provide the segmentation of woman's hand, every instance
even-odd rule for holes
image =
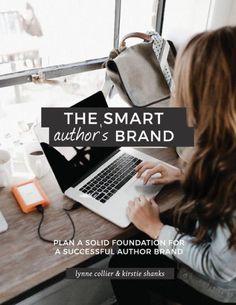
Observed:
[[[142,161],[135,169],[137,173],[137,178],[140,178],[143,174],[143,180],[145,185],[149,180],[150,185],[151,184],[156,184],[154,185],[165,184],[169,184],[176,181],[179,181],[183,175],[181,170],[178,168],[168,164],[163,163],[143,162]],[[152,176],[159,173],[161,176],[157,178],[153,177]]]
[[[153,199],[149,201],[145,197],[141,195],[140,197],[134,199],[133,201],[129,201],[127,210],[127,214],[130,220],[137,228],[145,233],[154,239],[157,239],[160,233],[161,229],[164,225],[161,221],[160,218],[160,214],[159,207]]]

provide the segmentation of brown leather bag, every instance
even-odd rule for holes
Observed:
[[[106,76],[107,82],[112,81],[112,87],[115,86],[121,96],[125,101],[133,106],[140,107],[148,106],[169,99],[170,95],[170,90],[164,77],[158,61],[153,49],[153,42],[152,35],[136,32],[127,35],[123,38],[118,49],[112,50],[105,64],[106,70]],[[171,46],[171,50],[168,59],[170,69],[173,70],[176,52],[173,44],[169,42]],[[144,40],[143,42],[126,48],[126,40],[132,37],[140,38]]]

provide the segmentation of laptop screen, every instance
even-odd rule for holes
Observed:
[[[53,147],[48,144],[48,128],[35,127],[35,132],[38,138],[42,148],[53,171],[58,183],[60,187],[63,192],[74,184],[78,182],[92,169],[117,149],[117,147]],[[78,103],[71,107],[108,107],[105,99],[103,93],[100,91]]]

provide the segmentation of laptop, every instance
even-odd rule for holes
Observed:
[[[136,179],[135,167],[143,161],[158,162],[158,160],[146,154],[132,148],[118,147],[53,147],[48,144],[49,142],[48,128],[43,128],[37,124],[34,129],[40,143],[59,185],[63,193],[70,198],[80,203],[87,208],[122,228],[127,227],[130,223],[126,211],[128,205],[128,201],[133,199],[138,196],[143,195],[150,199],[154,197],[160,191],[161,187],[149,184],[144,185],[142,179]],[[100,90],[99,92],[72,106],[73,107],[108,107],[103,94]]]

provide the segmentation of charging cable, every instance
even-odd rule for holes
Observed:
[[[46,238],[42,236],[41,231],[41,227],[44,220],[44,211],[45,211],[43,206],[42,205],[38,205],[37,207],[36,205],[37,210],[41,215],[41,219],[38,226],[38,235],[41,240],[45,242],[52,243],[54,243],[54,240],[51,240]],[[71,223],[72,227],[72,235],[70,239],[68,240],[73,240],[75,235],[75,225],[73,220],[69,212],[73,210],[77,209],[81,207],[80,203],[77,202],[76,201],[70,209],[63,209],[65,213],[68,217]]]

